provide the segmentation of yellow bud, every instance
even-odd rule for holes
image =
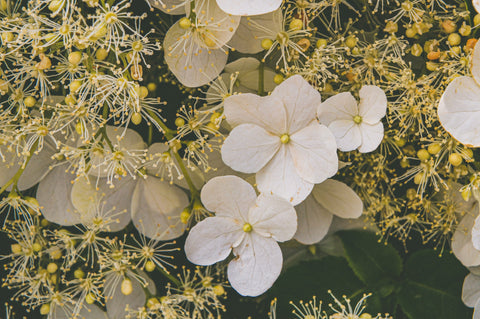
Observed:
[[[76,103],[76,101],[75,97],[71,94],[70,94],[66,96],[65,99],[65,103],[69,104],[67,105],[72,105]]]
[[[413,28],[407,28],[405,32],[405,34],[408,38],[412,38],[416,36],[417,34],[417,30]]]
[[[85,302],[86,300],[87,304],[93,304],[95,301],[95,297],[92,293],[88,293],[85,297]]]
[[[77,92],[77,90],[81,87],[82,83],[83,82],[79,80],[75,80],[71,82],[69,86],[71,93],[73,93]]]
[[[438,154],[441,150],[441,145],[437,143],[433,143],[428,146],[428,152],[433,155],[434,155]]]
[[[50,304],[43,304],[40,308],[40,314],[43,315],[48,315],[50,312]]]
[[[6,32],[2,32],[1,35],[2,40],[7,43],[13,41],[14,39],[14,34],[12,32],[4,31]]]
[[[41,222],[41,226],[43,227],[47,227],[50,223],[48,220],[44,219],[42,219]]]
[[[474,24],[474,26],[478,26],[480,23],[480,14],[476,14],[478,15],[475,15],[473,20]]]
[[[192,22],[186,17],[184,17],[179,20],[179,25],[182,29],[186,29],[185,30],[190,28],[192,24]]]
[[[244,227],[242,228],[244,232],[248,233],[252,231],[253,229],[252,225],[248,223],[246,223],[242,226]]]
[[[455,167],[461,165],[463,161],[463,159],[461,155],[457,153],[452,153],[451,155],[450,153],[449,160],[448,158],[450,164]]]
[[[465,36],[469,36],[471,33],[471,28],[472,30],[471,26],[467,25],[464,21],[461,27],[460,27],[458,31],[459,31],[460,35]]]
[[[320,39],[318,40],[317,40],[316,44],[316,48],[321,48],[327,46],[328,42],[328,40],[326,39]]]
[[[281,134],[280,140],[282,144],[287,144],[290,140],[290,138],[288,134],[283,134],[282,136]]]
[[[41,244],[37,242],[35,242],[32,246],[33,251],[36,252],[40,252],[42,249],[43,248]]]
[[[22,248],[20,244],[12,244],[11,246],[11,250],[13,254],[18,254],[22,253]]]
[[[178,117],[177,119],[176,117],[175,124],[177,127],[181,127],[185,125],[185,120],[182,118]]]
[[[471,197],[472,193],[470,189],[466,188],[462,191],[461,190],[461,194],[462,198],[466,201],[470,201],[469,200]]]
[[[423,149],[421,149],[417,152],[417,156],[420,160],[424,161],[429,159],[430,158],[430,154],[427,150]]]
[[[456,31],[457,27],[454,21],[450,20],[445,20],[441,22],[440,21],[440,26],[443,30],[444,32],[448,33],[452,33]]]
[[[153,92],[155,92],[157,88],[157,85],[155,83],[151,82],[149,83],[148,83],[147,87],[148,91]]]
[[[461,36],[457,33],[451,33],[448,37],[448,42],[450,45],[451,46],[456,46],[460,44],[461,42]]]
[[[78,135],[82,135],[85,131],[83,122],[82,121],[78,121],[75,125],[75,131],[76,131]]]
[[[190,211],[187,208],[185,209],[181,212],[180,219],[183,224],[188,224],[189,219],[191,215]]]
[[[224,295],[225,294],[225,290],[223,286],[221,285],[215,285],[213,288],[213,290],[215,294],[215,295],[220,296]]]
[[[79,268],[75,270],[74,273],[74,277],[78,279],[84,278],[85,276],[85,272],[81,269]]]
[[[279,85],[280,84],[284,81],[284,76],[281,74],[277,74],[273,77],[275,78],[273,79],[275,84]]]
[[[102,61],[106,59],[109,53],[106,49],[100,48],[96,51],[95,55],[96,59]]]
[[[47,272],[51,274],[55,273],[58,269],[58,265],[54,263],[49,263],[47,266]]]
[[[62,257],[62,253],[60,249],[57,248],[57,249],[52,250],[49,254],[52,259],[57,260],[61,258]]]
[[[131,280],[127,278],[126,278],[122,281],[121,286],[121,290],[122,294],[126,296],[130,295],[133,291],[133,285]]]
[[[69,63],[73,64],[74,65],[78,65],[80,62],[82,58],[82,53],[79,51],[74,51],[76,52],[72,52],[68,55],[68,59]]]
[[[464,148],[464,152],[465,154],[468,158],[473,159],[473,153],[472,149],[470,149],[466,148],[465,150]]]
[[[292,30],[301,30],[303,28],[303,24],[302,20],[294,18],[295,19],[292,19],[289,25],[289,29]]]
[[[8,82],[2,79],[0,79],[0,92],[5,93],[9,92],[8,91]]]
[[[351,49],[355,47],[357,43],[358,39],[357,40],[356,36],[352,35],[348,37],[345,41],[345,45],[349,48]]]
[[[5,11],[6,9],[7,11],[8,5],[6,0],[0,0],[0,9]]]
[[[139,98],[142,99],[146,98],[148,96],[149,92],[148,88],[144,86],[140,86],[139,89]]]
[[[423,51],[423,49],[421,45],[417,43],[416,42],[413,46],[412,44],[411,50],[412,51],[410,51],[412,55],[417,56],[417,57],[421,55]]]
[[[418,185],[419,184],[421,183],[424,177],[424,173],[422,172],[417,173],[414,177],[414,183]]]
[[[406,193],[406,197],[410,200],[414,200],[417,196],[417,191],[415,189],[411,188],[409,188]]]
[[[142,115],[140,113],[136,112],[135,111],[132,115],[131,120],[134,125],[139,125],[141,123],[142,119]]]
[[[24,99],[24,103],[26,107],[31,107],[35,106],[36,102],[36,99],[34,97],[30,96],[29,96]]]
[[[427,60],[426,65],[427,70],[432,71],[432,72],[437,70],[438,68],[438,64],[434,62],[428,61]]]
[[[384,31],[390,33],[394,33],[398,31],[398,24],[396,22],[392,21],[388,21],[385,26]]]
[[[261,46],[264,50],[268,50],[272,47],[273,43],[274,42],[270,39],[263,39],[261,42]]]
[[[146,304],[148,308],[155,308],[159,306],[160,305],[160,301],[157,298],[153,297],[149,299],[148,298],[147,304]]]
[[[148,272],[153,272],[155,270],[156,266],[153,261],[147,261],[145,264],[145,270]]]
[[[55,12],[58,10],[62,9],[65,3],[65,1],[63,0],[52,0],[49,5],[48,8],[50,11]]]

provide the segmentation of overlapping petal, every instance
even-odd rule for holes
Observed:
[[[220,8],[224,11],[230,14],[235,15],[257,15],[267,13],[275,10],[279,8],[282,3],[282,0],[216,0]]]
[[[363,122],[373,125],[377,123],[386,115],[387,103],[387,98],[383,90],[377,86],[371,85],[365,85],[359,90],[360,101],[358,105],[359,114],[362,118]]]
[[[372,125],[366,123],[362,123],[359,125],[360,129],[362,143],[358,149],[358,151],[362,153],[366,153],[374,151],[380,144],[384,137],[384,129],[382,121]]]
[[[470,212],[465,215],[460,222],[457,227],[453,235],[452,240],[452,250],[455,255],[460,261],[464,266],[469,267],[476,266],[480,265],[480,253],[473,245],[471,232],[475,219],[478,214],[478,203],[473,210],[477,212],[475,215]]]
[[[350,187],[343,183],[332,179],[328,179],[322,183],[315,186],[312,192],[312,194],[316,201],[329,212],[332,214],[342,218],[357,218],[361,216],[363,212],[363,204],[360,198]]]
[[[317,109],[317,115],[320,122],[322,124],[329,126],[332,122],[340,120],[345,120],[352,121],[354,116],[358,115],[358,107],[357,102],[353,96],[350,92],[342,92],[331,97],[321,103]]]
[[[471,273],[465,277],[462,289],[462,301],[469,307],[474,307],[476,304],[480,299],[480,276],[475,275]]]
[[[295,207],[298,217],[298,227],[294,237],[299,242],[306,245],[310,245],[321,241],[328,232],[334,215],[317,202],[315,198],[311,195],[310,195],[301,203]]]

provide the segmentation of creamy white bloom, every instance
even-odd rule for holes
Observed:
[[[462,291],[462,300],[466,306],[470,307],[470,308],[474,307],[474,312],[473,319],[480,319],[480,276],[475,274],[471,273],[466,276],[463,284]]]
[[[479,207],[477,202],[475,202],[471,209],[466,211],[465,215],[457,226],[455,231],[452,237],[452,250],[456,257],[461,263],[467,267],[471,267],[480,265],[480,251],[475,248],[472,234],[472,230],[474,226],[476,218],[478,217]]]
[[[235,32],[240,22],[240,17],[232,16],[226,13],[219,8],[214,0],[199,0],[195,2],[195,13],[194,18],[190,18],[190,13],[187,11],[187,17],[181,19],[174,24],[168,31],[164,40],[165,56],[165,60],[170,69],[181,83],[188,87],[197,87],[206,84],[218,76],[225,66],[227,61],[228,48],[224,46],[231,38]]]
[[[359,104],[350,92],[343,92],[331,97],[321,104],[318,109],[318,117],[321,123],[328,126],[335,136],[338,147],[338,149],[345,152],[357,149],[363,153],[374,151],[379,145],[383,139],[384,133],[384,128],[381,119],[385,116],[387,107],[387,99],[385,93],[377,86],[368,85],[362,87],[359,93],[360,99]]]
[[[186,240],[185,247],[185,253],[190,261],[199,265],[211,265],[228,257],[232,250],[235,257],[228,265],[228,278],[233,288],[243,295],[256,296],[261,294],[271,287],[279,275],[282,267],[283,258],[278,242],[283,242],[292,238],[297,228],[297,217],[293,206],[283,199],[271,194],[261,194],[257,197],[254,188],[249,184],[237,176],[223,176],[211,179],[203,188],[201,194],[201,201],[207,209],[216,213],[216,217],[208,217],[192,228]]]
[[[223,161],[234,170],[245,173],[256,173],[256,181],[261,192],[267,193],[271,192],[286,199],[294,205],[298,204],[306,198],[313,188],[314,184],[322,182],[336,173],[338,168],[338,162],[335,139],[327,127],[318,123],[315,116],[316,110],[321,101],[320,94],[300,76],[296,75],[286,80],[280,85],[275,88],[270,96],[262,97],[252,94],[244,94],[232,96],[226,99],[224,108],[227,122],[234,127],[225,141],[221,151]]]
[[[472,56],[472,64],[471,71],[472,77],[466,76],[460,76],[454,79],[447,87],[440,100],[438,108],[438,117],[444,129],[460,142],[468,146],[476,147],[480,147],[480,128],[478,125],[480,118],[480,42],[476,43]]]
[[[217,3],[222,10],[230,14],[235,15],[257,15],[267,13],[275,10],[279,8],[282,3],[282,0],[217,0]]]
[[[311,194],[304,202],[295,207],[298,217],[298,227],[294,238],[301,243],[308,245],[316,243],[322,240],[328,232],[334,215],[346,219],[352,219],[360,217],[363,212],[363,204],[359,196],[349,187],[343,183],[332,179],[328,179],[322,183],[315,185]]]

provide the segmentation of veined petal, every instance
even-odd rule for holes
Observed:
[[[53,314],[51,318],[58,319],[69,319],[73,318],[84,319],[109,319],[106,313],[99,307],[94,304],[88,304],[82,300],[74,300],[73,303],[78,304],[82,304],[81,309],[77,314],[73,314],[71,310],[65,309],[67,308],[57,306],[55,309]]]
[[[221,151],[223,161],[234,170],[246,173],[255,173],[265,166],[277,152],[281,144],[280,137],[267,132],[265,129],[254,124],[243,124],[234,128],[223,144]]]
[[[281,242],[286,241],[291,239],[295,233],[297,228],[297,216],[294,207],[289,202],[282,198],[271,194],[260,194],[256,201],[256,205],[248,212],[248,221],[252,226],[254,232],[258,233],[264,237],[271,237],[277,241]]]
[[[236,258],[231,261],[228,266],[228,278],[233,288],[240,294],[246,296],[257,296],[268,290],[276,280],[281,272],[283,260],[282,254],[277,242],[272,238],[266,238],[252,231],[244,239],[238,247],[233,250]]]
[[[75,212],[75,209],[71,201],[71,197],[72,183],[76,176],[68,172],[64,166],[58,166],[50,171],[48,174],[40,183],[37,190],[36,197],[40,205],[42,214],[48,221],[56,223],[63,226],[70,226],[81,222],[80,215]]]
[[[179,26],[179,21],[169,29],[164,39],[165,57],[166,62],[172,72],[182,84],[188,87],[198,87],[206,84],[216,78],[222,71],[227,61],[227,51],[222,49],[211,49],[203,48],[193,39],[194,35],[185,33],[187,32]]]
[[[262,14],[273,11],[279,8],[283,0],[217,0],[219,7],[224,11],[230,14],[242,16],[243,15],[257,15]]]
[[[480,253],[473,245],[471,232],[476,216],[471,213],[467,213],[460,222],[457,227],[452,237],[452,250],[455,255],[460,261],[463,265],[467,267],[471,267],[480,265]],[[478,203],[474,210],[478,213]]]
[[[19,178],[17,186],[19,190],[24,190],[29,188],[33,186],[43,179],[48,173],[50,169],[50,166],[56,161],[52,157],[56,152],[55,147],[46,142],[43,148],[39,153],[32,156],[20,178]]]
[[[372,85],[365,85],[359,90],[360,101],[358,105],[359,114],[362,118],[362,122],[364,122],[372,125],[377,123],[386,115],[387,103],[387,99],[386,95],[382,89],[376,86]]]
[[[314,197],[310,195],[301,203],[295,207],[298,217],[298,227],[294,237],[299,242],[306,245],[310,245],[321,241],[325,236],[327,234],[333,218],[333,215],[326,209],[316,201]]]
[[[480,214],[475,220],[474,224],[472,228],[471,235],[472,233],[472,241],[474,248],[478,250],[480,254]]]
[[[357,102],[353,96],[350,92],[343,92],[333,96],[329,98],[319,105],[317,109],[317,115],[320,122],[322,124],[329,126],[332,122],[340,120],[347,120],[353,122],[353,118],[359,114]]]
[[[20,168],[20,163],[17,161],[19,160],[15,154],[8,151],[7,147],[3,145],[0,145],[0,153],[4,156],[0,158],[0,187],[3,187],[6,183],[10,181]]]
[[[231,176],[221,176],[213,178],[207,182],[201,191],[201,200],[203,204],[208,210],[216,213],[216,216],[229,217],[236,220],[243,225],[248,219],[248,213],[251,207],[253,207],[257,198],[254,188],[240,177],[229,175]]]
[[[229,45],[239,52],[244,53],[256,54],[264,50],[261,45],[262,39],[269,39],[274,40],[277,34],[283,31],[283,24],[282,26],[283,15],[282,10],[277,10],[273,12],[251,17],[242,17],[239,27],[230,41]]]
[[[227,122],[234,127],[243,124],[254,124],[265,129],[269,132],[277,134],[283,134],[287,132],[287,114],[285,109],[281,100],[270,96],[265,97],[261,97],[257,95],[248,93],[246,94],[234,95],[225,99],[224,109]]]
[[[260,192],[267,193],[272,193],[285,199],[293,205],[297,205],[307,197],[313,188],[314,184],[307,181],[299,175],[296,168],[291,154],[289,148],[282,144],[279,150],[269,163],[256,174],[256,181]]]
[[[334,175],[338,170],[337,144],[333,135],[329,129],[315,121],[301,130],[290,136],[290,141],[287,145],[290,149],[294,163],[295,168],[301,177],[311,183],[321,183],[326,179]]]
[[[316,201],[328,211],[332,214],[342,218],[357,218],[361,216],[363,212],[363,204],[360,198],[350,187],[343,183],[332,179],[328,179],[322,183],[315,185],[312,194]]]
[[[474,307],[479,300],[480,298],[480,276],[475,275],[471,273],[465,277],[462,289],[462,302],[469,307]]]
[[[351,151],[357,148],[361,145],[362,137],[360,130],[359,125],[355,124],[352,119],[348,120],[336,120],[330,123],[328,127],[333,134],[334,134],[337,146],[340,151],[345,152]]]
[[[374,151],[380,144],[384,137],[384,128],[382,122],[378,122],[376,125],[372,125],[365,123],[361,123],[359,126],[360,131],[362,140],[362,144],[359,146],[358,151],[362,153],[366,153]]]
[[[243,73],[258,70],[258,69],[260,65],[260,61],[252,57],[246,57],[244,58],[240,58],[226,65],[225,70],[226,73],[230,73],[231,74],[236,72],[240,72]]]
[[[211,48],[219,48],[225,45],[232,38],[240,23],[241,17],[237,15],[231,15],[220,8],[215,0],[195,0],[195,8],[197,29],[203,29],[215,39],[216,46]]]
[[[150,176],[145,179],[138,180],[133,195],[131,205],[132,219],[135,226],[139,232],[152,239],[165,240],[170,240],[178,237],[182,235],[185,229],[185,224],[181,223],[180,219],[180,215],[184,208],[188,206],[189,202],[188,198],[184,191],[177,187],[152,176]]]
[[[480,85],[480,44],[477,40],[477,42],[472,53],[471,62],[471,75],[472,73],[473,78],[478,85]],[[473,0],[472,2],[478,14],[480,7],[480,0]]]
[[[476,147],[480,146],[480,127],[478,124],[480,121],[480,86],[470,77],[462,76],[454,79],[447,87],[440,100],[438,108],[438,116],[441,123],[445,130],[451,134],[456,139],[463,144],[470,146]]]
[[[283,101],[287,116],[287,133],[293,134],[308,125],[316,119],[316,113],[318,108],[321,103],[321,97],[319,92],[314,88],[300,75],[294,75],[283,82],[273,90],[271,96]]]
[[[243,224],[229,217],[216,217],[209,217],[196,224],[190,231],[185,243],[185,252],[188,259],[193,263],[199,265],[211,265],[228,257],[232,248],[240,242],[246,233],[242,230]]]

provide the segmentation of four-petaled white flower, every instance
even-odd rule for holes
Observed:
[[[480,147],[480,128],[478,125],[480,118],[480,42],[476,43],[472,56],[472,65],[471,69],[472,77],[468,76],[460,76],[454,79],[447,87],[440,100],[438,108],[438,116],[441,123],[445,130],[451,134],[454,138],[463,144],[469,146],[476,147]]]
[[[338,162],[335,139],[327,127],[318,123],[315,115],[317,107],[321,102],[321,96],[311,85],[300,76],[296,75],[286,80],[280,85],[275,88],[270,96],[262,97],[252,94],[244,94],[232,96],[225,100],[225,113],[228,123],[234,127],[222,146],[222,159],[229,166],[235,170],[245,173],[256,173],[256,181],[260,192],[267,193],[271,192],[286,199],[295,205],[303,201],[312,191],[314,184],[322,182],[336,173],[338,169]]]
[[[279,275],[282,267],[283,258],[278,242],[286,241],[292,238],[297,228],[297,217],[293,206],[285,200],[272,194],[261,194],[257,197],[254,188],[242,179],[235,176],[223,176],[211,179],[203,188],[201,194],[201,201],[207,209],[216,213],[216,217],[208,217],[193,227],[186,240],[185,247],[185,253],[190,261],[199,265],[211,265],[228,257],[232,250],[236,257],[228,264],[228,278],[233,288],[243,295],[256,296],[261,294],[271,287]]]
[[[217,0],[217,3],[222,10],[230,14],[235,15],[256,15],[263,14],[274,11],[279,8],[282,3],[282,0]]]
[[[335,136],[338,147],[342,152],[352,151],[356,149],[362,153],[367,153],[375,150],[381,142],[384,136],[384,128],[381,119],[385,116],[387,107],[387,99],[385,93],[377,86],[368,85],[362,87],[359,93],[360,101],[358,104],[352,94],[348,92],[343,92],[331,97],[321,104],[318,110],[318,117],[321,123],[328,126]]]

